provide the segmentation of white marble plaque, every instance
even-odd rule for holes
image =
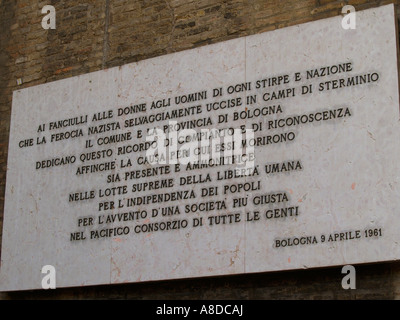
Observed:
[[[341,16],[224,42],[16,91],[13,98],[1,259],[0,288],[4,291],[42,288],[43,283],[51,282],[50,273],[42,272],[43,266],[54,266],[56,287],[67,287],[260,272],[397,260],[400,256],[399,244],[400,238],[400,139],[397,52],[394,6],[389,5],[356,13],[356,29],[343,29]]]

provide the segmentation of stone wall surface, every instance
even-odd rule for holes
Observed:
[[[0,0],[0,233],[3,219],[12,94],[15,90],[146,59],[218,42],[339,15],[343,6],[349,4],[360,10],[395,2],[398,17],[400,13],[399,1],[379,1],[363,0],[345,1],[311,0],[266,1],[256,0],[114,0],[69,1],[51,0],[46,1],[10,0]],[[339,268],[333,268],[206,278],[79,288],[71,288],[43,291],[26,291],[0,294],[1,299],[202,299],[398,299],[400,295],[400,265],[396,262],[357,266],[357,290],[343,290],[341,286],[342,275]],[[41,25],[42,17],[41,8],[47,4],[53,5],[56,10],[56,30],[44,30]]]

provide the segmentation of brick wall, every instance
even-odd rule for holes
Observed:
[[[357,11],[394,2],[400,14],[399,1],[356,0],[352,1],[306,0],[136,0],[93,0],[87,1],[33,0],[1,0],[0,5],[0,233],[2,229],[12,94],[14,90],[170,53],[239,37],[338,15],[345,4],[354,5]],[[400,297],[400,263],[383,263],[370,265],[357,266],[357,290],[343,290],[340,285],[342,276],[339,268],[209,278],[123,285],[104,286],[0,294],[0,298],[29,298],[33,299],[48,298],[75,299],[103,298],[208,299],[218,298],[239,299],[364,299],[373,298],[391,299]],[[55,5],[57,26],[55,30],[44,30],[41,26],[41,8],[47,4]],[[17,86],[17,79],[22,79],[22,85]]]

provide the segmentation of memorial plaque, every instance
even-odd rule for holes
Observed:
[[[16,91],[13,97],[1,259],[0,286],[2,290],[41,289],[43,276],[42,267],[54,266],[57,287],[135,282],[308,268],[395,260],[399,258],[400,224],[400,141],[396,19],[393,5],[356,12],[356,29],[343,29],[340,16],[206,46]]]

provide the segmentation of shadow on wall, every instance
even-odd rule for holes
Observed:
[[[217,300],[221,299],[238,300],[347,300],[363,299],[380,300],[396,299],[396,283],[400,283],[400,262],[374,264],[355,265],[356,273],[356,289],[342,289],[342,280],[345,275],[341,273],[342,267],[323,268],[241,275],[163,281],[127,284],[109,285],[75,288],[63,288],[52,290],[42,290],[13,292],[0,294],[1,299],[45,299],[91,299],[176,300],[182,299],[187,300]]]

